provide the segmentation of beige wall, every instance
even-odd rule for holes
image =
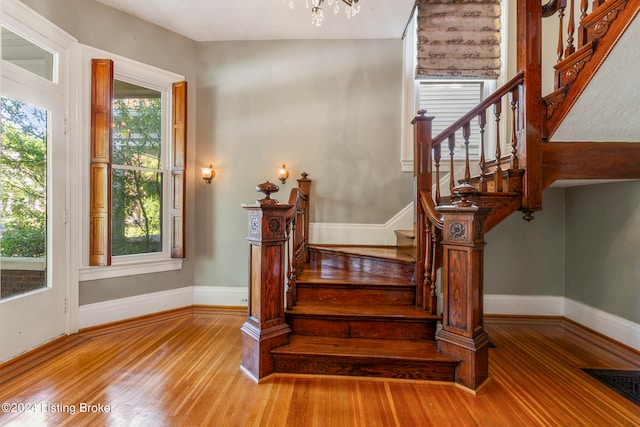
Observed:
[[[199,44],[198,84],[197,167],[213,162],[218,174],[210,187],[201,182],[196,185],[196,222],[198,226],[196,285],[246,286],[247,244],[247,218],[240,205],[257,200],[256,185],[267,180],[276,183],[279,164],[286,163],[293,176],[275,197],[285,202],[297,176],[305,170],[313,181],[311,221],[322,223],[384,223],[410,203],[412,198],[412,175],[401,172],[400,153],[402,66],[402,40],[311,40],[302,41],[211,42]]]

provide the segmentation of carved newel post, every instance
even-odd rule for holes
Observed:
[[[271,349],[288,343],[288,336],[291,331],[284,317],[285,246],[286,240],[286,215],[291,206],[270,198],[270,194],[278,191],[278,187],[268,181],[257,186],[257,190],[262,192],[267,196],[253,204],[243,204],[242,207],[248,211],[249,223],[249,234],[247,238],[250,245],[249,272],[249,291],[247,319],[242,327],[242,368],[257,380],[274,372],[274,365]]]
[[[489,209],[479,207],[469,200],[477,190],[469,185],[463,184],[452,191],[463,200],[452,205],[438,207],[444,218],[443,241],[443,263],[448,266],[447,273],[443,277],[444,306],[442,328],[437,334],[438,348],[441,352],[459,358],[461,362],[456,370],[456,382],[468,388],[475,389],[488,378],[488,350],[489,338],[483,327],[483,253],[485,244],[484,240],[483,225]]]

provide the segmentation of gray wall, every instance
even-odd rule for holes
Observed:
[[[247,216],[239,205],[257,200],[256,185],[267,180],[277,183],[277,169],[285,162],[292,176],[275,197],[285,202],[297,176],[305,170],[313,181],[311,221],[323,223],[384,223],[412,201],[412,175],[400,172],[400,130],[402,71],[402,44],[400,40],[312,40],[295,41],[212,42],[199,44],[197,126],[198,137],[196,168],[213,162],[217,175],[212,186],[197,182],[196,213],[198,232],[195,285],[247,286]]]
[[[565,296],[588,305],[619,316],[640,324],[640,182],[624,182],[572,188],[567,190],[567,261],[565,283]]]
[[[548,188],[543,193],[543,211],[534,214],[534,220],[527,222],[522,219],[522,213],[516,212],[485,235],[485,294],[564,296],[565,255],[565,189]]]
[[[188,104],[189,111],[187,153],[195,153],[196,57],[196,42],[159,27],[115,10],[92,0],[22,0],[22,2],[76,38],[81,43],[104,50],[183,75],[189,83]],[[193,285],[194,251],[195,244],[194,221],[193,175],[188,175],[187,184],[187,227],[186,231],[187,245],[186,249],[187,255],[182,270],[169,272],[84,282],[80,283],[79,299],[81,305]],[[188,170],[193,170],[193,159],[189,158],[187,166]]]

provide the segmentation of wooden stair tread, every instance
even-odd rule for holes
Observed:
[[[416,341],[408,340],[396,340],[361,338],[345,338],[318,336],[306,336],[290,335],[289,344],[273,349],[272,353],[280,355],[293,355],[338,356],[373,359],[400,359],[409,361],[436,362],[457,364],[457,360],[437,351],[437,342],[425,340]]]
[[[364,319],[405,320],[438,320],[442,317],[438,315],[432,315],[419,308],[413,306],[399,305],[377,305],[345,304],[343,305],[329,304],[299,303],[291,310],[286,313],[293,316],[311,316],[336,317],[346,317]]]
[[[412,264],[416,261],[408,255],[398,251],[397,247],[375,246],[361,246],[357,245],[353,246],[310,245],[310,247],[316,250],[327,252],[332,252],[371,258],[375,258],[409,264]]]
[[[414,286],[413,282],[396,278],[391,278],[355,270],[346,270],[328,267],[323,267],[319,269],[313,269],[307,265],[297,280],[298,285],[309,283],[329,285],[345,285],[356,284],[362,286],[385,286],[390,287],[399,286],[401,287]]]

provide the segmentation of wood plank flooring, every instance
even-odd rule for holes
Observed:
[[[19,412],[0,412],[0,426],[367,426],[640,426],[640,408],[580,370],[585,367],[600,368],[640,369],[639,354],[559,319],[486,319],[486,327],[496,348],[490,350],[490,380],[474,395],[451,384],[429,382],[280,375],[258,385],[240,371],[241,349],[240,327],[245,317],[244,311],[222,310],[195,307],[85,332],[60,341],[55,345],[64,347],[63,353],[51,348],[0,367],[0,402]]]

